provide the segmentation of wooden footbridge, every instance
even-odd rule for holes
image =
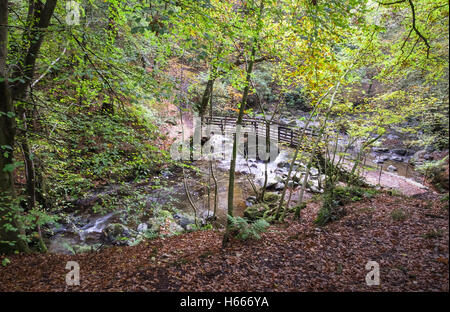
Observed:
[[[315,136],[318,134],[313,130],[311,128],[301,129],[295,126],[291,126],[285,123],[274,121],[267,121],[263,119],[249,118],[244,118],[242,121],[242,126],[248,128],[249,126],[253,128],[253,133],[257,134],[258,137],[267,137],[267,133],[269,133],[270,140],[276,141],[279,143],[284,143],[292,147],[296,147],[302,131],[305,131],[305,136]],[[235,132],[237,117],[227,117],[217,116],[209,117],[204,117],[204,125],[214,125],[219,127],[223,136],[226,132],[231,133]]]

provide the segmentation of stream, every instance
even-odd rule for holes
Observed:
[[[137,186],[145,195],[142,199],[143,210],[139,212],[128,211],[126,202],[123,208],[104,214],[93,214],[88,209],[78,213],[68,213],[64,219],[49,229],[46,239],[49,252],[54,253],[70,254],[91,251],[112,245],[134,245],[145,239],[155,237],[160,234],[172,235],[195,229],[196,225],[207,224],[213,214],[213,190],[209,197],[205,190],[209,177],[209,162],[205,157],[192,163],[200,173],[189,172],[187,180],[195,208],[191,205],[186,195],[182,173],[163,173],[162,178],[168,183],[163,188],[155,188],[151,183]],[[255,203],[255,194],[251,181],[257,189],[264,185],[266,162],[253,158],[246,159],[246,152],[239,150],[236,161],[236,168],[234,198],[234,215],[243,216],[245,209]],[[382,165],[383,170],[390,170],[389,166],[395,166],[394,173],[401,176],[414,177],[414,171],[408,163],[412,156],[411,151],[380,149],[372,150],[366,160],[366,165],[377,168]],[[214,227],[221,228],[226,224],[230,159],[218,159],[213,162],[217,184],[218,199],[217,203],[216,220],[212,222]],[[278,192],[284,188],[284,180],[288,173],[290,160],[294,151],[289,148],[279,149],[275,158],[267,164],[267,191]],[[317,168],[310,168],[307,190],[309,194],[322,192],[321,183],[325,178]],[[225,154],[232,152],[232,140],[220,135],[214,135],[210,140],[223,143]],[[290,186],[297,187],[307,167],[297,161],[295,165],[298,175],[293,178]],[[90,196],[114,193],[120,187],[113,185],[100,190],[95,190]],[[358,148],[357,144],[350,152],[355,153]],[[131,190],[137,187],[130,183]],[[340,145],[345,145],[345,140]]]

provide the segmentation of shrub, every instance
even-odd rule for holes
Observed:
[[[323,203],[321,208],[315,221],[319,225],[324,225],[329,222],[334,221],[338,219],[346,213],[342,207],[343,206],[351,202],[359,201],[365,198],[370,198],[377,194],[377,191],[373,189],[368,189],[356,186],[346,187],[337,186],[333,188],[329,189],[322,195]]]
[[[448,161],[448,156],[447,156],[439,160],[434,161],[426,162],[422,165],[417,167],[418,171],[423,173],[427,178],[429,178],[431,183],[437,187],[440,191],[449,190]]]
[[[259,219],[253,222],[249,223],[247,219],[238,216],[234,217],[228,215],[228,220],[231,224],[231,229],[233,236],[237,238],[242,240],[253,239],[260,239],[260,233],[265,232],[270,223],[263,219]]]

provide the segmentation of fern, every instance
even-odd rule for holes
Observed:
[[[259,239],[261,238],[259,234],[266,231],[269,224],[265,219],[259,219],[254,222],[249,223],[247,219],[238,216],[234,217],[228,215],[228,219],[230,223],[232,231],[235,237],[242,240],[253,239]]]

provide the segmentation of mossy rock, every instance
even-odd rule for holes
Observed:
[[[245,217],[250,220],[255,220],[263,217],[265,212],[269,210],[270,209],[268,205],[264,203],[258,203],[258,204],[248,207],[244,212],[244,217]]]
[[[279,201],[281,197],[278,193],[270,192],[266,192],[264,195],[264,202],[267,203],[275,203]]]
[[[113,223],[111,224],[110,224],[103,230],[102,235],[102,240],[108,243],[122,245],[122,244],[126,244],[126,240],[131,237],[132,233],[130,229],[123,225],[119,223]]]

